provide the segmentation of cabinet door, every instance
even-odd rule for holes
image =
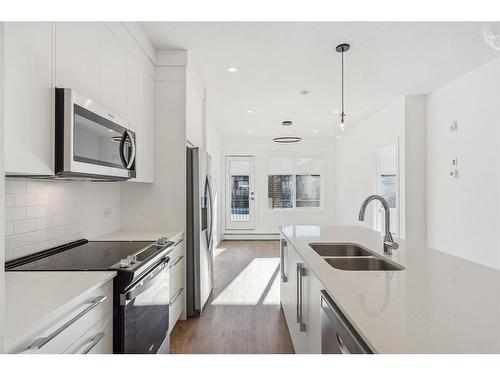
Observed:
[[[99,103],[105,108],[125,118],[128,118],[127,105],[127,93],[126,89],[127,73],[127,54],[125,48],[121,45],[119,41],[109,28],[101,22],[100,27],[100,43],[99,54],[100,58],[99,65]]]
[[[57,22],[55,26],[55,82],[57,87],[71,88],[82,95],[97,101],[99,90],[99,22]]]
[[[321,292],[322,286],[319,281],[307,265],[303,265],[304,269],[302,279],[303,291],[302,296],[303,321],[305,325],[305,330],[301,332],[302,353],[321,354]]]
[[[152,77],[150,77],[147,73],[143,72],[142,77],[143,96],[142,97],[142,125],[143,123],[140,147],[141,160],[140,165],[142,170],[140,173],[141,180],[144,182],[154,182],[154,130],[155,126],[154,119],[154,101],[155,83]]]
[[[193,146],[200,147],[202,146],[202,134],[203,112],[203,102],[202,95],[188,71],[186,78],[186,138]]]
[[[5,93],[5,140],[5,171],[9,173],[43,175],[50,175],[54,173],[53,152],[53,88],[52,76],[53,24],[49,22],[6,22],[5,27]]]
[[[293,248],[286,240],[282,240],[284,253],[282,257],[282,263],[284,260],[284,270],[286,270],[286,283],[282,278],[281,283],[281,303],[290,336],[296,353],[302,353],[301,336],[299,330],[299,325],[297,322],[297,309],[298,305],[297,294],[297,264],[301,262],[301,259]]]

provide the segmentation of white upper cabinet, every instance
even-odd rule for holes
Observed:
[[[5,168],[6,173],[21,174],[51,175],[54,171],[53,154],[53,99],[52,82],[53,24],[49,22],[6,22],[5,27]]]
[[[124,118],[130,117],[127,110],[127,52],[115,35],[106,25],[101,23],[100,25],[99,62],[99,95],[98,99],[101,105],[105,108]]]
[[[142,182],[153,182],[154,176],[154,126],[153,117],[154,95],[154,80],[148,76],[135,60],[129,56],[127,66],[127,90],[128,116],[131,128],[136,134],[137,151],[136,162],[137,177],[133,181]]]
[[[186,138],[193,146],[202,147],[202,135],[203,113],[203,98],[202,94],[188,71],[186,79]]]
[[[99,30],[100,26],[98,22],[57,22],[55,26],[55,83],[56,87],[72,88],[82,95],[97,101],[99,93]]]
[[[5,24],[5,168],[6,174],[19,175],[54,175],[54,87],[72,88],[80,94],[98,102],[102,107],[130,121],[130,128],[135,131],[137,140],[136,181],[153,182],[154,170],[154,84],[152,63],[141,54],[139,47],[121,24],[116,24],[114,32],[104,23],[94,22],[10,22]]]

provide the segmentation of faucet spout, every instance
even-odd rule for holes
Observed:
[[[376,200],[380,201],[384,209],[385,213],[385,220],[384,247],[384,253],[392,256],[392,250],[398,248],[399,244],[393,240],[392,235],[390,231],[390,210],[389,205],[386,199],[379,195],[371,195],[365,199],[361,206],[359,213],[359,221],[364,221],[366,212],[366,208],[371,201]]]

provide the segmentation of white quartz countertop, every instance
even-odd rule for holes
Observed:
[[[126,230],[121,230],[106,235],[90,239],[93,241],[155,241],[162,237],[166,237],[167,239],[176,243],[180,242],[183,238],[183,232],[149,232]]]
[[[68,303],[86,291],[94,289],[99,287],[116,276],[116,271],[91,271],[77,272],[73,271],[41,272],[19,271],[19,272],[5,272],[5,316],[6,340],[26,331],[40,320],[51,317],[63,308]]]
[[[383,353],[500,353],[500,271],[484,266],[438,251],[419,246],[412,246],[400,240],[400,249],[394,251],[394,255],[385,257],[404,266],[403,271],[344,271],[333,268],[308,245],[313,242],[356,243],[382,255],[382,238],[378,232],[359,226],[290,226],[281,226],[282,232],[292,246],[296,249],[336,303],[374,352]]]

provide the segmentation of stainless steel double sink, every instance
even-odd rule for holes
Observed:
[[[394,262],[390,261],[367,249],[359,245],[350,243],[310,243],[309,246],[317,253],[331,266],[337,269],[349,271],[399,271],[404,269],[404,267]]]

